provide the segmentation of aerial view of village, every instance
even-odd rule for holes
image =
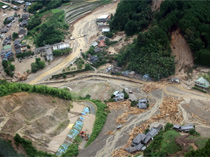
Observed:
[[[0,129],[0,156],[11,157],[33,156],[42,157],[48,156],[77,157],[132,157],[155,156],[210,156],[210,24],[210,1],[206,0],[198,1],[152,0],[0,0]]]

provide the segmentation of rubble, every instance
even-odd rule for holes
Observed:
[[[169,83],[165,81],[161,82],[157,82],[159,83],[151,82],[149,83],[144,85],[143,90],[144,92],[148,93],[157,89],[161,89]]]

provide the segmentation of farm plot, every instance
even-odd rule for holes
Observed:
[[[79,1],[73,0],[70,6],[68,7],[65,6],[66,18],[65,18],[67,23],[72,23],[85,15],[89,13],[94,9],[104,4],[110,3],[113,0],[90,0],[92,1],[88,0],[81,0]]]

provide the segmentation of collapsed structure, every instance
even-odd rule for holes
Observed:
[[[123,101],[124,99],[124,93],[119,91],[115,91],[113,94],[115,102],[116,101]]]

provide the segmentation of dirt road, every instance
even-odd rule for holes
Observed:
[[[114,13],[117,7],[117,3],[112,3],[114,4],[109,4],[99,8],[97,10],[93,12],[89,15],[83,18],[74,24],[74,29],[71,36],[76,37],[83,35],[87,35],[85,37],[81,38],[75,38],[75,40],[72,40],[72,43],[70,43],[72,49],[72,53],[61,61],[60,63],[55,66],[51,65],[53,68],[41,71],[42,72],[38,72],[38,76],[36,78],[32,78],[27,81],[26,82],[30,84],[36,84],[40,81],[49,77],[53,74],[60,71],[81,55],[80,53],[81,48],[84,53],[88,49],[92,42],[93,41],[95,40],[97,36],[98,30],[95,20],[97,17],[101,15]]]

